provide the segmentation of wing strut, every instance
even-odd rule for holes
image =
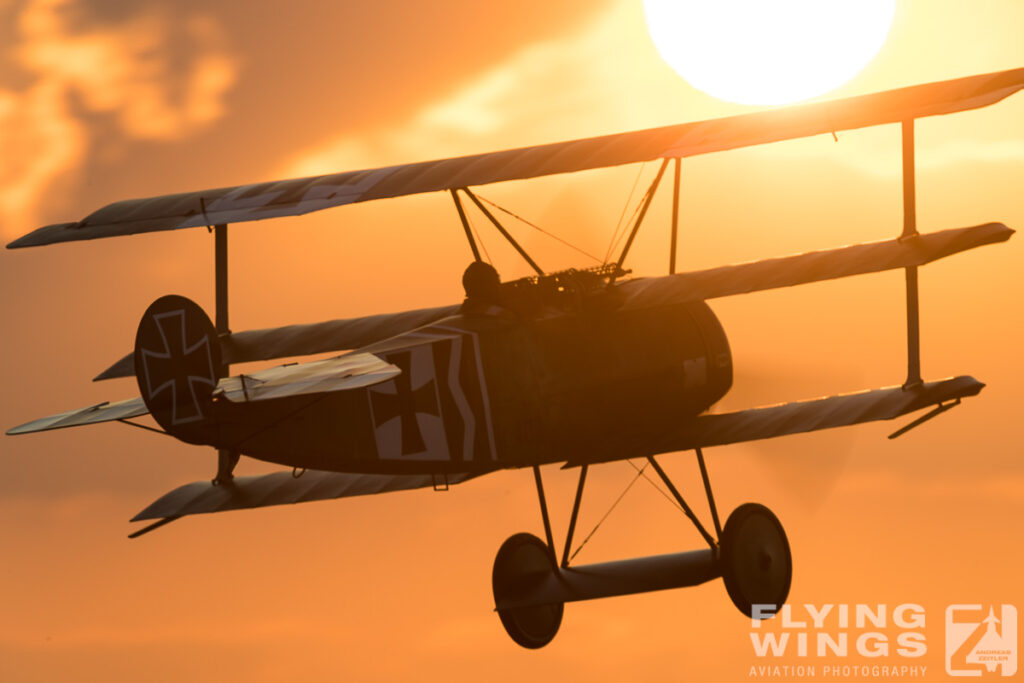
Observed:
[[[230,334],[228,311],[228,224],[216,224],[213,229],[215,241],[215,330],[221,340]],[[217,449],[218,459],[217,473],[212,481],[216,484],[229,483],[233,477],[233,470],[240,457],[239,453],[226,449]],[[219,369],[219,380],[230,376],[230,365],[224,362]],[[169,518],[136,533],[140,535],[154,529],[163,524],[173,520]]]
[[[458,196],[456,189],[449,189],[457,210],[468,241],[474,257],[474,260],[478,262],[482,261],[481,255],[474,239],[470,225],[463,206]]]
[[[461,189],[474,203],[478,208],[500,233],[516,250],[540,277],[546,274],[511,235],[507,231],[496,218],[483,204],[471,190],[466,187],[462,187]]]
[[[664,158],[654,180],[648,190],[645,197],[644,203],[637,217],[633,227],[618,259],[617,264],[616,273],[621,272],[623,264],[635,238],[647,212],[651,204],[656,191],[669,162],[669,158]],[[610,280],[610,284],[614,283],[616,276],[614,272]]]
[[[915,159],[914,118],[902,121],[903,211],[904,215],[903,230],[900,241],[913,240],[919,236],[916,223]],[[907,339],[908,357],[907,381],[902,385],[907,389],[921,385],[919,306],[918,291],[918,266],[910,266],[905,269],[906,279]]]
[[[215,328],[218,335],[229,334],[228,311],[228,243],[227,224],[218,224],[213,228],[215,239]],[[223,370],[224,376],[228,376],[227,366]]]
[[[680,191],[681,157],[674,157],[674,176],[673,197],[669,265],[669,274],[675,274],[676,270],[676,263],[678,224]]]

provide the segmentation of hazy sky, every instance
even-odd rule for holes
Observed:
[[[542,652],[526,652],[509,641],[491,607],[492,557],[507,535],[541,529],[529,471],[499,473],[440,494],[420,492],[187,519],[130,542],[127,519],[166,490],[214,475],[213,453],[117,425],[0,439],[0,680],[343,680],[699,679],[750,680],[750,625],[733,609],[721,585],[569,605],[559,637]],[[100,2],[0,0],[0,234],[7,241],[44,223],[73,220],[118,199],[475,152],[751,111],[695,92],[660,60],[646,33],[639,1],[545,2]],[[1018,579],[1024,514],[1021,410],[1024,242],[1018,237],[922,269],[923,374],[930,379],[968,373],[989,384],[979,397],[893,442],[884,437],[898,425],[878,424],[707,452],[722,514],[751,499],[772,506],[787,527],[795,561],[792,603],[919,603],[928,610],[928,655],[929,678],[943,679],[943,610],[953,602],[1024,602]],[[5,329],[0,424],[6,428],[55,411],[136,395],[131,380],[94,384],[89,379],[129,350],[139,315],[160,294],[180,293],[212,306],[212,240],[203,229],[0,253],[0,307]],[[232,327],[236,330],[448,303],[460,299],[459,277],[470,256],[449,199],[433,195],[335,209],[310,217],[249,224],[231,230]],[[893,236],[900,230],[899,127],[890,126],[684,161],[681,268],[695,268]],[[901,383],[904,372],[902,273],[889,273],[712,303],[730,336],[738,377],[726,409]],[[919,123],[918,213],[922,231],[997,221],[1024,227],[1024,94],[993,107]],[[828,98],[1024,66],[1024,5],[1013,0],[900,2],[887,44],[863,73]],[[481,188],[488,197],[602,255],[639,169],[632,167]],[[700,539],[654,490],[640,481],[581,554],[582,563],[700,546]],[[664,273],[669,203],[661,194],[629,263],[640,274]],[[597,467],[584,501],[580,530],[588,532],[631,478],[627,463]],[[516,225],[517,235],[546,268],[587,265],[573,252]],[[551,468],[547,475],[559,538],[571,503],[574,475]],[[705,512],[691,455],[664,458],[701,515]],[[524,267],[490,235],[484,238],[504,276],[527,274]]]

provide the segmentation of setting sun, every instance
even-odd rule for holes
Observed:
[[[0,0],[0,239],[0,378],[0,683],[225,683],[653,681],[667,679],[744,683],[932,682],[1014,680],[1020,648],[1024,517],[1024,315],[1024,41],[1024,0],[591,0],[303,2],[284,15],[280,1]]]
[[[836,88],[854,77],[877,53],[885,41],[894,16],[894,0],[779,0],[771,3],[758,0],[644,0],[650,34],[663,59],[691,85],[715,97],[742,104],[763,105],[783,104],[810,98]]]

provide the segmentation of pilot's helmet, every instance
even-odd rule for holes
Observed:
[[[482,261],[475,261],[468,266],[463,275],[462,280],[467,299],[495,303],[499,300],[500,286],[500,278],[494,267]]]

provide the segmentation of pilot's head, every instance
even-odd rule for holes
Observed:
[[[463,275],[462,280],[467,299],[492,303],[498,303],[500,288],[500,278],[494,267],[482,261],[475,261],[468,266]]]

